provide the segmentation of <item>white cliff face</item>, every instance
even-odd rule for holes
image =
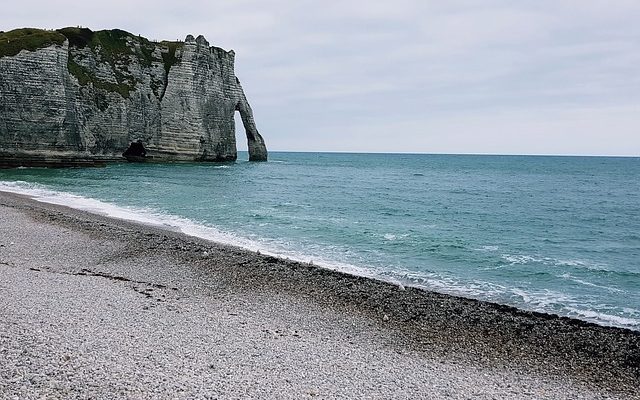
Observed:
[[[236,150],[233,115],[238,98],[237,93],[232,90],[231,82],[236,82],[233,70],[233,55],[219,49],[211,48],[201,35],[197,40],[188,37],[178,56],[182,61],[169,69],[170,77],[161,104],[163,118],[162,123],[162,134],[154,144],[157,151],[173,154],[196,153],[205,160],[234,158]]]
[[[234,54],[212,46],[201,36],[195,39],[191,36],[179,43],[154,43],[123,33],[117,48],[109,42],[92,46],[68,40],[61,45],[54,44],[34,51],[22,50],[17,55],[0,57],[0,166],[27,165],[72,165],[123,159],[122,154],[132,142],[140,140],[145,145],[147,157],[157,161],[224,161],[237,159],[234,113],[239,110],[246,130],[251,160],[266,160],[267,154],[263,139],[256,130],[251,110],[241,86],[234,73]]]
[[[75,152],[81,150],[82,145],[73,128],[67,122],[69,117],[74,114],[73,103],[68,102],[76,96],[68,96],[69,78],[66,69],[68,50],[66,46],[52,46],[35,52],[23,51],[13,57],[0,58],[0,145],[5,148],[21,151],[37,150],[44,144],[52,149],[64,152]]]

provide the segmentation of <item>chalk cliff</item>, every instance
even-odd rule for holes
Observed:
[[[187,36],[184,42],[153,42],[120,30],[96,31],[80,28],[66,28],[55,31],[22,29],[0,34],[0,166],[35,165],[55,166],[100,164],[109,161],[124,160],[123,153],[132,154],[137,146],[144,149],[137,159],[160,161],[231,161],[237,158],[234,113],[239,112],[246,132],[250,160],[261,161],[268,159],[263,137],[257,131],[250,105],[234,72],[234,52],[210,46],[203,36]]]

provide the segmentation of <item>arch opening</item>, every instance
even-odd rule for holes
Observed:
[[[241,99],[236,105],[235,109],[240,115],[247,139],[247,148],[249,155],[249,161],[267,161],[268,156],[266,146],[262,137],[257,130],[251,108],[246,100],[247,99]]]

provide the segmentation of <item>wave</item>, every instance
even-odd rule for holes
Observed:
[[[511,265],[536,263],[553,266],[564,267],[572,267],[591,270],[595,271],[616,272],[608,269],[606,265],[593,263],[587,261],[574,259],[559,259],[551,257],[546,257],[534,255],[516,254],[502,254],[501,258],[506,261]]]
[[[493,245],[484,245],[479,248],[473,249],[474,251],[485,252],[494,252],[499,250],[499,246]]]
[[[504,254],[500,257],[512,265],[522,264],[537,263],[544,262],[544,259],[538,258],[533,256],[525,255],[516,255]]]
[[[593,307],[568,294],[550,290],[546,290],[534,292],[529,292],[518,289],[511,289],[510,292],[514,295],[521,298],[525,305],[524,308],[534,311],[549,313],[550,312],[606,326],[620,327],[637,330],[640,330],[640,311],[629,308],[622,310],[627,316],[617,315],[613,313],[596,310],[597,307]],[[630,316],[638,316],[638,318],[634,318]]]
[[[558,277],[575,282],[576,283],[586,286],[594,287],[597,288],[602,289],[613,292],[620,293],[624,292],[625,291],[619,289],[607,286],[595,284],[595,283],[590,282],[577,278],[568,273],[564,273],[566,274],[559,275]]]
[[[514,306],[525,310],[562,315],[575,318],[605,326],[613,326],[640,330],[640,311],[631,308],[627,308],[619,310],[624,316],[609,312],[597,311],[598,305],[585,303],[584,299],[580,299],[566,293],[547,289],[539,290],[509,287],[492,282],[477,280],[467,281],[454,276],[445,276],[435,272],[421,273],[400,269],[393,271],[386,271],[382,273],[388,280],[396,282],[402,285],[411,286],[453,295],[479,299]]]
[[[507,266],[513,266],[533,264],[540,264],[548,267],[559,268],[563,268],[562,270],[570,269],[577,273],[581,273],[585,271],[592,273],[603,275],[611,275],[621,277],[636,278],[640,277],[640,272],[636,271],[631,271],[623,269],[615,269],[610,267],[604,263],[596,263],[583,260],[571,259],[560,259],[549,257],[526,255],[512,254],[502,254],[501,259],[508,262]],[[505,266],[502,265],[496,268],[501,268]]]
[[[636,329],[640,328],[640,320],[636,319],[619,316],[591,310],[587,310],[570,307],[565,307],[568,312],[568,316],[597,323],[601,325],[610,326],[624,327],[632,329]]]

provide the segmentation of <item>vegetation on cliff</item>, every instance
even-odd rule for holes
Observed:
[[[153,62],[159,62],[163,64],[167,76],[171,67],[179,61],[176,54],[183,43],[178,41],[173,42],[167,41],[156,43],[144,38],[119,29],[96,31],[79,27],[68,27],[56,30],[45,30],[32,28],[18,29],[7,32],[0,32],[0,57],[17,55],[22,50],[33,51],[53,45],[62,45],[65,40],[69,41],[70,50],[68,61],[68,70],[77,79],[81,86],[85,86],[91,83],[94,88],[116,93],[126,98],[135,87],[137,79],[128,71],[132,61],[137,60],[142,67],[150,67]],[[97,77],[77,59],[77,51],[88,47],[101,61],[108,63],[114,73],[116,82],[102,80]],[[164,82],[150,82],[155,94],[160,97],[160,88],[166,85],[166,74]],[[162,57],[153,54],[158,47]]]
[[[170,68],[178,62],[178,57],[177,59],[176,54],[177,50],[184,44],[182,42],[174,41],[175,42],[167,41],[162,41],[161,44],[162,46],[166,47],[167,51],[162,53],[163,60],[164,62],[165,70],[168,75]]]
[[[127,42],[127,38],[134,36],[124,31],[116,30],[94,32],[86,28],[63,28],[58,31],[68,38],[70,47],[77,49],[89,47],[94,54],[99,55],[101,61],[109,63],[116,78],[116,83],[99,79],[77,61],[72,51],[69,56],[68,63],[69,72],[76,77],[81,85],[86,86],[89,82],[95,88],[118,93],[123,97],[129,97],[129,92],[135,88],[135,80],[124,72],[129,64],[131,55],[137,55]],[[142,65],[151,65],[149,61]],[[148,58],[141,57],[145,62]]]
[[[178,61],[175,56],[176,50],[182,43],[176,42],[162,42],[160,46],[162,59],[154,56],[157,44],[145,38],[118,29],[98,31],[94,32],[86,28],[64,28],[57,31],[69,39],[70,46],[79,49],[89,47],[94,54],[99,55],[100,59],[110,65],[115,75],[116,83],[101,80],[94,76],[77,62],[72,53],[69,58],[69,70],[79,81],[81,85],[87,85],[90,81],[95,88],[103,89],[107,91],[119,93],[123,97],[129,97],[129,92],[134,89],[136,82],[135,78],[129,72],[128,68],[132,60],[136,59],[141,66],[150,67],[154,61],[164,63],[166,74],[168,74],[170,67]],[[151,81],[155,95],[160,96],[159,90],[163,83]]]
[[[17,55],[22,50],[34,51],[38,49],[47,47],[53,45],[62,45],[67,37],[57,31],[51,31],[32,28],[23,28],[5,32],[0,32],[0,57]]]

